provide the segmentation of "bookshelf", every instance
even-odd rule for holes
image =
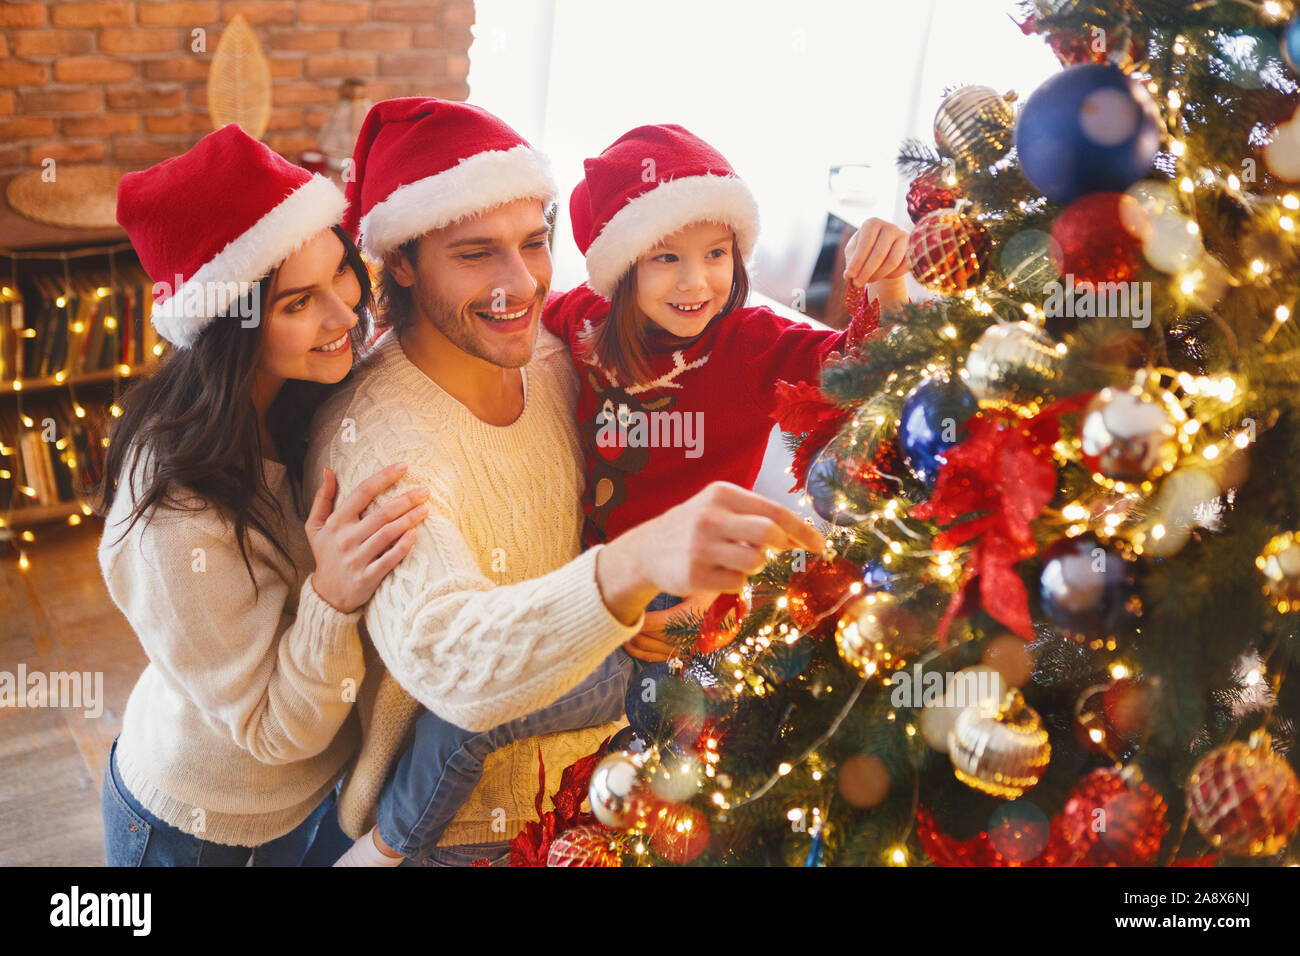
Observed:
[[[101,473],[108,425],[122,393],[132,378],[148,372],[164,352],[165,346],[150,323],[151,285],[121,229],[69,229],[28,221],[0,200],[0,542],[31,543],[36,526],[58,521],[76,525],[95,512],[94,489]],[[1,196],[9,178],[0,178]]]

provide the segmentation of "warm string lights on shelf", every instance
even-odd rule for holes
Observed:
[[[61,261],[64,293],[54,301],[55,307],[65,310],[67,328],[78,336],[86,331],[73,314],[70,298],[74,286],[71,264],[74,259],[107,256],[110,283],[96,288],[94,294],[101,299],[110,298],[110,307],[101,320],[106,334],[110,336],[116,354],[120,356],[120,334],[118,316],[123,312],[117,260],[118,254],[132,250],[128,242],[108,246],[95,246],[52,253],[3,250],[10,261],[9,283],[0,289],[0,299],[11,302],[19,298],[18,265],[20,260],[48,261],[56,258]],[[24,572],[30,568],[31,560],[26,547],[37,540],[32,528],[13,528],[13,517],[20,511],[11,500],[5,510],[0,511],[0,530],[5,530],[18,555],[17,567]],[[77,393],[78,378],[61,369],[47,378],[34,381],[42,387],[66,386],[71,411],[77,419],[85,419],[88,414]],[[19,376],[10,380],[8,386],[14,397],[17,422],[29,433],[40,432],[37,421],[24,409],[24,398],[34,384]],[[121,414],[120,400],[123,380],[140,370],[128,364],[117,362],[111,366],[112,399],[106,411],[116,418]],[[64,521],[74,527],[95,512],[73,481],[73,501],[66,503],[71,510]],[[75,447],[69,435],[53,439],[54,451],[74,477],[78,466]],[[7,446],[0,441],[0,459],[9,458],[15,463],[0,466],[0,478],[13,478],[19,452],[17,446]],[[29,485],[15,485],[13,494],[36,498],[37,490]],[[159,342],[150,348],[153,357],[162,356],[165,347]],[[24,328],[20,334],[30,339],[37,334],[36,328]],[[107,438],[101,438],[101,444],[107,448]]]

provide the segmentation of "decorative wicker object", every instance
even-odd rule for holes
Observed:
[[[116,226],[116,198],[118,181],[129,169],[115,166],[71,166],[55,165],[49,173],[42,169],[30,171],[11,179],[6,191],[9,204],[19,215],[37,222],[69,228],[110,228]]]
[[[243,16],[237,14],[227,26],[221,37],[211,63],[208,81],[208,106],[214,130],[235,122],[252,137],[261,139],[267,128],[271,106],[271,78],[269,65],[257,37]]]

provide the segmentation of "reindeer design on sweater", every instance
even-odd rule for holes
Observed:
[[[672,352],[672,368],[652,381],[629,387],[622,386],[615,375],[592,362],[585,371],[586,380],[596,399],[597,414],[583,419],[580,430],[581,440],[591,462],[587,490],[590,507],[586,516],[588,540],[608,541],[606,528],[610,514],[627,500],[626,476],[643,471],[650,459],[651,449],[670,443],[662,440],[667,435],[689,433],[690,423],[683,426],[680,412],[673,418],[677,395],[669,393],[646,399],[642,397],[646,392],[680,389],[679,376],[705,365],[712,352],[687,363],[682,350]]]

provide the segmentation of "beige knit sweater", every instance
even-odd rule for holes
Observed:
[[[283,835],[302,822],[334,786],[361,739],[349,688],[359,686],[366,674],[358,625],[362,613],[341,614],[316,595],[309,575],[315,564],[283,465],[263,459],[266,478],[284,513],[279,538],[294,560],[286,563],[264,536],[251,534],[250,558],[261,594],[256,596],[228,521],[210,508],[197,514],[170,507],[156,507],[148,524],[142,518],[121,541],[117,540],[143,486],[143,471],[129,489],[123,482],[107,517],[98,555],[109,593],[131,625],[150,660],[128,698],[117,754],[125,787],[154,815],[202,839],[222,844],[256,846]]]
[[[364,736],[357,764],[346,780],[339,807],[343,830],[356,837],[373,825],[379,792],[422,705],[459,727],[483,731],[546,706],[574,687],[642,625],[624,626],[606,609],[595,580],[596,549],[580,554],[582,463],[574,415],[578,379],[562,342],[543,329],[525,373],[525,407],[517,421],[501,428],[481,421],[410,362],[392,331],[385,333],[361,362],[353,378],[317,412],[305,474],[306,495],[314,494],[326,464],[337,473],[340,497],[387,464],[406,460],[409,470],[376,504],[423,484],[431,490],[431,512],[419,526],[415,547],[381,583],[366,609],[362,628],[383,660],[370,664],[358,703]],[[443,835],[441,846],[507,840],[535,817],[539,745],[547,772],[548,795],[558,783],[560,771],[623,725],[619,722],[576,732],[526,739],[493,754],[485,763],[483,780]]]

